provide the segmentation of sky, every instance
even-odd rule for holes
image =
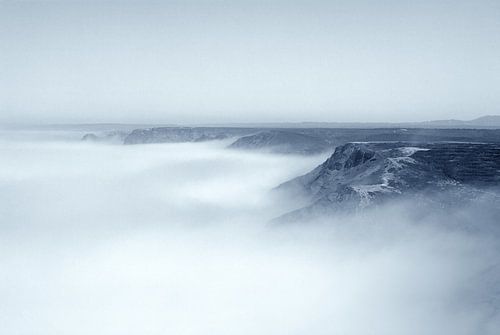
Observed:
[[[334,121],[418,121],[436,119],[471,119],[487,114],[500,114],[500,1],[455,1],[286,1],[78,2],[0,2],[0,123],[124,122],[199,123]]]

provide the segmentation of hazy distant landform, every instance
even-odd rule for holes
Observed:
[[[371,123],[364,124],[320,123],[294,124],[292,128],[290,124],[277,124],[199,127],[184,127],[174,126],[128,129],[124,126],[119,126],[124,129],[85,134],[82,139],[90,141],[112,141],[127,144],[168,143],[196,142],[227,139],[237,139],[228,147],[239,149],[266,150],[270,152],[288,154],[315,154],[332,150],[337,146],[350,142],[369,141],[414,141],[418,142],[435,141],[471,141],[478,142],[482,141],[496,143],[500,142],[500,130],[494,129],[500,127],[500,116],[486,116],[470,121],[433,121],[409,124]],[[459,124],[463,128],[456,128]],[[410,128],[400,128],[405,126]],[[447,127],[443,129],[438,127]]]

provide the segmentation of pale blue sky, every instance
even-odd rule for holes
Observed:
[[[454,118],[469,119],[485,114],[500,114],[500,1],[273,1],[93,2],[0,2],[0,122],[244,122],[267,121],[411,121]]]

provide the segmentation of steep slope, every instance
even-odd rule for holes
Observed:
[[[411,197],[423,206],[433,203],[444,207],[473,199],[488,194],[484,191],[500,186],[500,144],[466,143],[417,143],[385,142],[383,143],[350,143],[337,148],[331,157],[311,172],[280,185],[278,189],[292,195],[301,196],[307,198],[307,205],[288,215],[288,218],[326,212],[355,211],[386,202],[391,199],[399,199]]]

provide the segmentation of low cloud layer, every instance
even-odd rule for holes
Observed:
[[[274,199],[268,191],[276,185],[311,169],[325,158],[266,155],[224,149],[226,143],[168,144],[127,146],[82,143],[57,136],[36,135],[36,141],[4,132],[0,138],[0,228],[0,333],[11,334],[311,334],[497,334],[500,330],[500,319],[497,313],[498,243],[494,235],[439,224],[441,218],[433,218],[432,222],[412,222],[403,207],[386,207],[370,217],[326,218],[322,224],[271,225],[268,221],[290,209],[293,204]],[[464,210],[470,217],[476,213]]]

